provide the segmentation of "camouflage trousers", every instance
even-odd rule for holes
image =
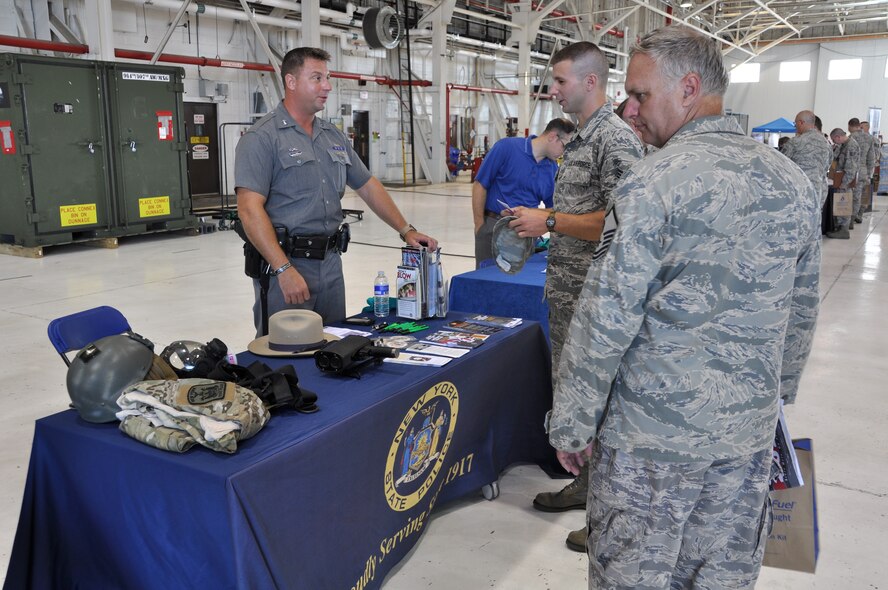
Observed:
[[[597,443],[591,459],[587,511],[589,570],[589,588],[614,590],[683,589],[753,589],[759,573],[771,520],[768,481],[771,458],[770,448],[753,455],[728,460],[680,463],[650,461]]]
[[[853,189],[852,212],[853,212],[852,217],[859,216],[862,214],[862,195],[866,180],[862,174],[858,176],[858,181]]]

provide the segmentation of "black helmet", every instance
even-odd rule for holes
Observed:
[[[217,338],[205,344],[188,340],[181,340],[173,342],[162,351],[160,356],[173,370],[179,377],[188,378],[205,378],[221,359],[227,358],[227,346]]]
[[[73,359],[68,370],[66,382],[69,395],[76,409],[84,420],[98,423],[114,421],[119,410],[116,401],[124,389],[134,383],[148,379],[176,379],[175,373],[153,353],[153,343],[137,334],[130,333],[104,337],[84,347]]]

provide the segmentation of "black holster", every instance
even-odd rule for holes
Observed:
[[[271,268],[269,264],[255,246],[251,243],[241,222],[237,220],[233,225],[235,231],[244,242],[243,248],[245,260],[244,272],[249,277],[259,281],[260,289],[260,307],[261,319],[260,336],[268,335],[268,294]],[[278,244],[289,256],[290,242],[287,229],[282,226],[273,226]]]

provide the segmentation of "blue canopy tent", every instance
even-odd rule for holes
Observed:
[[[794,123],[782,117],[773,121],[756,127],[752,129],[752,133],[795,133],[796,129]]]

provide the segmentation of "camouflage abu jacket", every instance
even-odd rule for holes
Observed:
[[[818,130],[814,129],[790,139],[783,153],[800,167],[821,195],[822,199],[826,197],[827,191],[827,183],[826,176],[832,161],[832,151],[825,137]]]
[[[590,272],[578,301],[560,363],[549,430],[553,447],[580,452],[596,435],[606,445],[656,460],[688,461],[738,457],[761,451],[773,443],[779,395],[792,400],[811,345],[819,301],[820,236],[819,197],[800,169],[772,148],[745,137],[734,119],[720,116],[695,119],[680,129],[662,149],[634,165],[614,192],[615,237],[596,272]]]
[[[613,113],[612,105],[608,102],[597,110],[566,146],[563,161],[556,176],[554,200],[554,211],[572,214],[579,214],[605,210],[611,198],[611,192],[627,169],[645,154],[642,144],[630,127]],[[547,296],[557,295],[562,292],[571,292],[570,300],[574,299],[588,270],[597,242],[591,242],[557,233],[557,227],[550,240],[546,287]]]

